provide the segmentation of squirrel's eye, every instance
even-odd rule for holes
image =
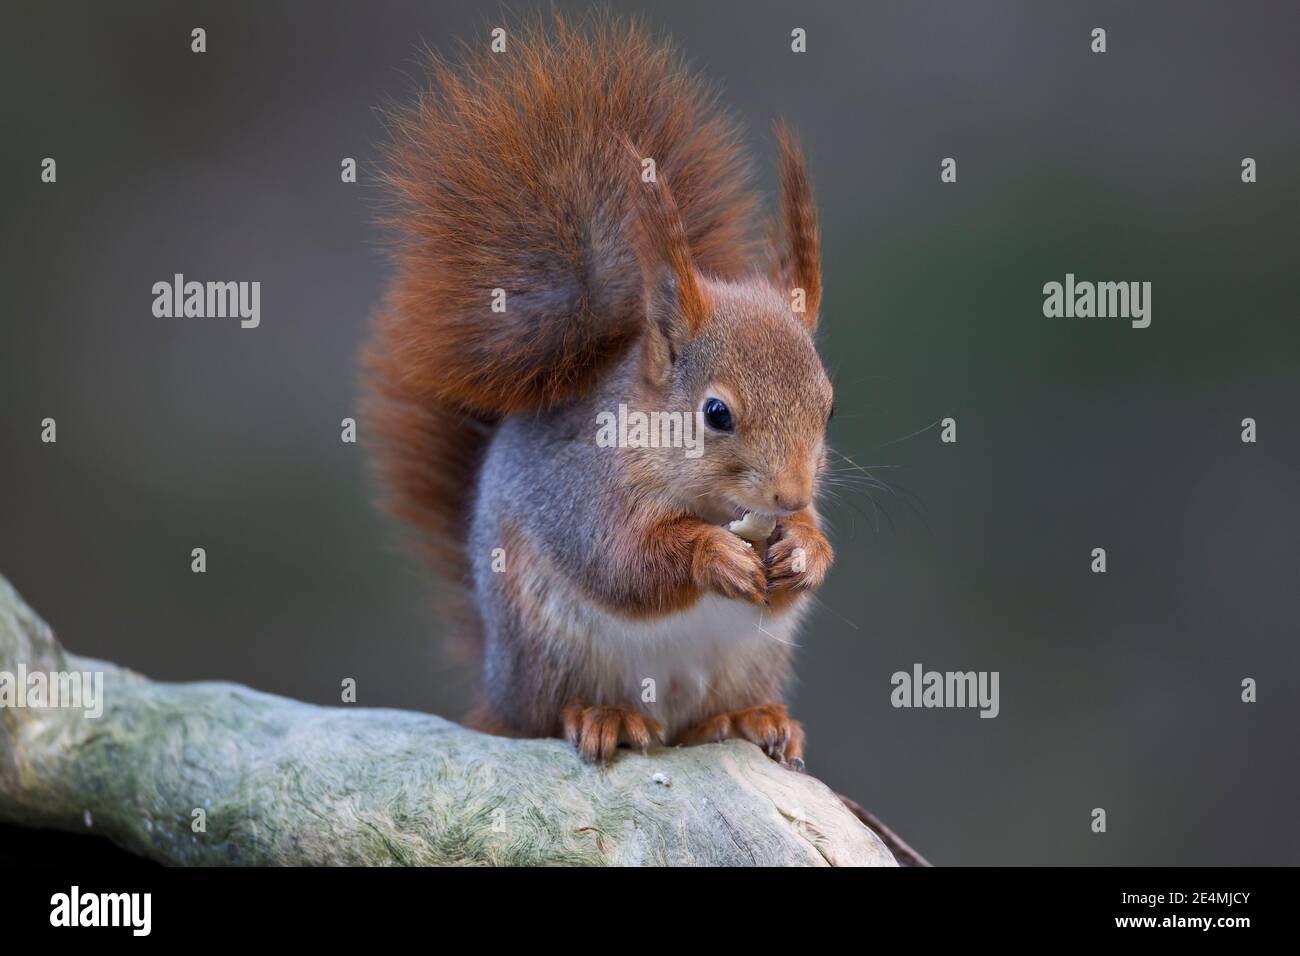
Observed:
[[[733,430],[733,424],[731,414],[727,406],[720,400],[712,397],[705,400],[703,407],[703,412],[706,423],[715,430],[722,432],[729,432]]]

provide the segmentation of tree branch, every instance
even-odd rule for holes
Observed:
[[[896,865],[888,849],[822,782],[776,765],[751,744],[737,742],[621,755],[605,769],[586,765],[561,741],[504,739],[474,732],[434,716],[393,710],[313,706],[226,683],[158,684],[115,665],[65,653],[50,629],[0,576],[0,822],[98,832],[137,854],[168,864],[520,864]],[[28,674],[102,673],[102,716],[90,717],[84,708],[18,706],[3,693],[17,691],[20,668]]]

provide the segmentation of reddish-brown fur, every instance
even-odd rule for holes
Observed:
[[[804,313],[810,323],[817,317],[821,296],[820,241],[816,209],[801,147],[794,135],[784,123],[778,123],[776,129],[779,147],[782,204],[781,239],[772,243],[772,248],[781,251],[775,263],[776,281],[786,289],[803,288],[806,294],[806,309]]]
[[[627,130],[639,132],[635,150],[656,160],[659,175],[670,182],[695,266],[706,274],[735,279],[749,270],[754,256],[753,221],[758,202],[749,187],[749,167],[735,123],[717,107],[714,91],[689,74],[673,49],[635,24],[594,15],[579,22],[537,20],[512,32],[504,55],[467,47],[458,63],[432,62],[429,89],[414,105],[393,115],[385,178],[395,203],[385,219],[396,237],[396,270],[367,355],[372,391],[367,418],[375,436],[390,510],[425,533],[423,543],[439,571],[458,584],[464,572],[463,540],[475,471],[493,424],[504,413],[545,407],[577,394],[640,334],[642,290],[636,250],[626,248],[622,281],[576,288],[565,306],[544,312],[510,307],[510,299],[563,278],[536,267],[539,248],[554,257],[581,257],[573,224],[596,217],[600,203],[618,207],[607,219],[632,215],[634,176],[621,174],[593,183],[586,152],[609,153],[605,168],[629,170]],[[507,312],[491,312],[491,289],[506,289]]]
[[[367,413],[392,511],[417,528],[436,568],[455,586],[467,585],[466,539],[479,470],[495,428],[504,417],[553,408],[581,396],[631,347],[641,344],[648,397],[662,384],[677,347],[705,327],[726,355],[737,402],[750,401],[759,420],[771,420],[771,362],[812,370],[793,419],[810,433],[777,427],[752,433],[753,453],[780,469],[779,500],[796,501],[769,549],[750,548],[720,525],[673,507],[656,464],[628,469],[635,488],[610,489],[625,501],[625,520],[609,529],[601,581],[576,582],[593,600],[633,617],[672,614],[690,606],[706,591],[779,609],[822,581],[832,556],[809,505],[830,387],[809,345],[821,294],[817,219],[803,158],[791,133],[778,127],[782,205],[770,277],[781,297],[751,269],[759,251],[751,239],[757,205],[736,126],[668,45],[634,25],[596,14],[573,23],[558,17],[511,30],[504,54],[468,48],[456,64],[434,61],[428,90],[412,107],[395,113],[385,179],[392,195],[395,271],[367,353],[371,389]],[[524,634],[538,692],[556,698],[523,703],[513,723],[484,710],[475,720],[480,727],[509,734],[525,728],[568,736],[588,758],[605,759],[619,743],[642,747],[663,734],[656,721],[623,704],[586,704],[566,689],[573,676],[550,664],[542,598],[547,558],[508,526],[509,551],[531,575],[505,574],[501,590],[521,620],[537,620],[536,634]],[[691,740],[744,736],[783,758],[802,753],[802,731],[778,703],[734,710],[755,692],[768,702],[780,692],[784,671],[719,678],[717,715],[686,735]],[[802,329],[780,304],[796,286],[807,294]],[[655,159],[655,181],[640,181],[641,157]],[[789,566],[794,547],[805,549],[808,567],[797,572]],[[492,310],[494,290],[505,291],[505,312]],[[467,633],[476,632],[475,609],[467,602]],[[655,302],[657,288],[672,291],[672,303]]]
[[[800,723],[789,717],[787,706],[779,704],[765,704],[737,711],[721,713],[697,724],[682,736],[681,743],[694,744],[736,738],[748,740],[763,748],[770,756],[786,761],[802,759],[804,748],[804,732]]]

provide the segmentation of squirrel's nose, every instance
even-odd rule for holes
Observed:
[[[772,500],[775,507],[780,511],[792,513],[805,509],[810,503],[810,495],[800,492],[783,491],[773,493]]]

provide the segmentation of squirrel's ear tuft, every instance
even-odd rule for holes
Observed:
[[[622,139],[624,149],[632,159],[630,164],[636,221],[635,239],[645,287],[645,301],[650,323],[667,340],[668,354],[680,347],[702,327],[707,317],[707,306],[690,251],[687,233],[671,191],[659,171],[649,182],[643,177],[644,159],[625,134]]]
[[[791,301],[795,301],[794,289],[802,289],[803,311],[795,314],[811,329],[816,326],[821,292],[820,237],[816,210],[803,152],[796,136],[783,122],[778,122],[775,128],[779,149],[779,171],[781,192],[780,227],[772,242],[773,279]]]

